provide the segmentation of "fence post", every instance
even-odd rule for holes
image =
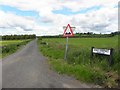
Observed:
[[[92,63],[93,55],[93,48],[95,47],[91,47],[91,52],[90,59],[90,63]]]
[[[111,48],[110,51],[109,64],[110,66],[114,64],[113,57],[113,48]]]

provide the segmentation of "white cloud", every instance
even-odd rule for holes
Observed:
[[[6,13],[2,11],[0,11],[0,17],[3,17],[1,18],[0,19],[0,27],[7,28],[13,28],[18,27],[22,28],[27,31],[32,30],[32,28],[36,27],[35,26],[35,22],[33,20],[23,17],[15,15],[11,13]]]
[[[82,32],[84,28],[85,31],[89,31],[88,30],[92,32],[93,31],[105,33],[108,31],[115,31],[119,30],[117,29],[118,21],[117,23],[118,19],[117,19],[118,17],[117,8],[102,8],[99,10],[90,12],[90,13],[75,15],[72,20],[75,25],[76,23],[76,25],[81,27],[82,28],[81,30]]]
[[[73,26],[77,26],[76,31],[81,32],[86,32],[90,31],[106,33],[106,32],[111,31],[109,32],[116,31],[117,29],[117,18],[118,20],[117,8],[113,8],[118,4],[118,0],[87,0],[89,1],[81,0],[69,0],[65,1],[61,0],[22,0],[14,0],[16,1],[10,0],[0,0],[0,5],[7,5],[18,8],[18,9],[28,11],[34,11],[38,12],[40,17],[39,18],[38,20],[32,19],[26,17],[20,16],[14,15],[16,14],[6,13],[0,10],[0,17],[4,17],[2,18],[0,18],[0,27],[7,28],[12,28],[14,27],[16,31],[20,33],[21,32],[26,33],[27,31],[25,30],[34,30],[28,32],[35,33],[38,35],[47,35],[62,34],[63,30],[63,28],[61,28],[69,23]],[[55,10],[59,10],[63,8],[67,8],[73,11],[74,12],[79,11],[83,9],[88,8],[94,7],[96,6],[101,6],[101,9],[92,11],[85,13],[72,15],[68,16],[63,14],[56,14],[51,11]],[[46,26],[39,25],[39,22],[42,23],[46,24]],[[47,26],[47,22],[51,24],[51,26]]]
[[[33,10],[43,12],[45,12],[53,10],[57,10],[61,8],[66,7],[74,11],[79,11],[80,9],[87,8],[94,6],[100,6],[98,5],[108,7],[112,7],[116,5],[117,5],[117,4],[119,0],[87,0],[89,1],[81,0],[66,0],[68,1],[62,0],[40,0],[42,1],[38,0],[28,0],[30,1],[26,0],[14,0],[16,1],[10,0],[0,0],[0,4],[4,5],[8,5],[16,7],[23,10]]]
[[[0,11],[0,17],[3,17],[1,18],[0,19],[0,29],[4,35],[7,34],[27,34],[31,33],[32,35],[32,33],[37,34],[39,31],[40,33],[38,34],[42,33],[40,31],[41,28],[41,30],[44,29],[42,30],[46,29],[46,27],[38,25],[35,21],[36,20],[26,17],[18,16],[14,14],[10,13],[6,13],[2,11]]]

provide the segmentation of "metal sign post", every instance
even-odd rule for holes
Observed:
[[[67,59],[67,55],[68,47],[68,37],[66,37],[66,46],[64,58],[66,60]]]
[[[63,36],[64,37],[66,37],[66,46],[64,58],[66,61],[67,57],[68,47],[68,37],[70,37],[74,36],[73,31],[74,29],[75,31],[75,27],[71,27],[69,23],[67,26],[63,26],[64,31]]]

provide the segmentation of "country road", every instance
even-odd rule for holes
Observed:
[[[88,88],[95,87],[92,85],[88,85],[84,84],[79,81],[75,80],[73,77],[69,77],[65,75],[60,75],[53,71],[49,69],[49,66],[47,62],[47,59],[43,56],[39,52],[36,40],[33,40],[21,49],[15,53],[3,59],[2,64],[2,88]]]

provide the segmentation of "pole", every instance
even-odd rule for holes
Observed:
[[[66,46],[64,59],[66,60],[67,59],[67,55],[68,47],[68,36],[66,39]]]
[[[109,64],[109,66],[113,65],[114,61],[113,60],[113,48],[111,48],[110,51]]]

